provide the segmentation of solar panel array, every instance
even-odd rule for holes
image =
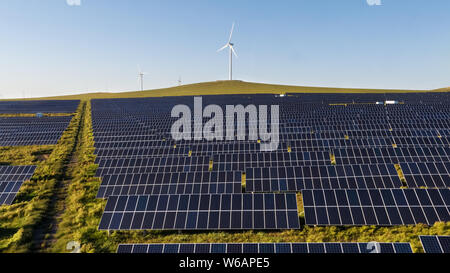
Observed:
[[[366,189],[362,190],[306,190],[302,191],[305,211],[305,220],[307,225],[377,225],[382,226],[405,225],[416,224],[420,223],[432,225],[436,222],[445,222],[450,221],[450,189]]]
[[[266,229],[294,229],[299,228],[299,221],[295,194],[275,194],[271,193],[263,194],[238,194],[187,194],[181,195],[173,194],[169,195],[163,194],[157,195],[109,196],[100,224],[99,229],[104,230],[120,230],[141,229],[164,230],[219,230]]]
[[[426,254],[427,253],[450,253],[450,236],[419,236],[423,247]]]
[[[51,145],[56,144],[63,133],[69,124],[72,118],[71,116],[54,116],[50,117],[44,117],[40,118],[34,117],[0,117],[0,146],[17,146],[40,145]]]
[[[96,175],[103,178],[97,197],[119,199],[124,197],[155,199],[157,195],[179,198],[183,196],[239,196],[243,193],[239,185],[245,183],[245,193],[302,192],[306,194],[342,194],[354,196],[354,192],[370,196],[375,189],[382,194],[390,194],[395,205],[355,203],[349,205],[323,206],[315,203],[315,199],[305,207],[306,225],[395,225],[421,223],[432,224],[436,221],[448,220],[450,133],[450,93],[405,93],[396,94],[293,94],[283,97],[271,95],[236,95],[202,96],[203,106],[214,104],[225,110],[227,105],[279,105],[279,146],[275,151],[261,151],[263,140],[252,140],[247,137],[243,140],[174,140],[171,135],[171,127],[178,118],[171,118],[171,110],[175,105],[184,104],[194,109],[194,97],[179,97],[92,100],[92,113],[96,160],[99,165]],[[160,211],[123,211],[114,209],[104,212],[101,229],[130,229],[138,227],[144,229],[174,229],[172,222],[177,216]],[[164,215],[164,220],[159,219],[143,225],[145,213]],[[235,125],[248,131],[261,129],[257,123],[246,123],[243,127],[234,121]],[[411,197],[409,189],[415,194],[419,205],[403,204],[403,199]],[[385,100],[398,100],[399,104],[392,105],[374,104]],[[401,180],[394,164],[400,164],[406,182]],[[200,230],[205,228],[204,220],[212,215],[205,212],[202,216]],[[200,132],[203,127],[194,125],[191,132]],[[428,187],[425,195],[420,187]],[[402,215],[402,210],[408,210],[409,214]],[[191,223],[192,230],[200,227]],[[268,120],[269,131],[273,121]]]
[[[31,113],[33,114],[38,113],[74,113],[76,110],[80,101],[78,100],[36,100],[34,101],[0,101],[0,114],[8,114]]]
[[[247,169],[247,176],[246,181],[247,185],[246,189],[253,192],[300,191],[304,189],[334,189],[357,188],[400,188],[402,184],[395,168],[394,165],[378,164],[373,165],[362,165],[312,166],[296,167],[274,168],[257,168]]]
[[[339,253],[395,253],[399,254],[412,253],[412,249],[410,243],[210,243],[206,243],[200,244],[120,244],[116,253],[128,254],[126,253],[170,254],[178,253],[195,254],[225,253],[230,254],[266,254],[275,253],[279,254],[284,253]]]
[[[12,204],[23,182],[31,178],[35,170],[36,166],[0,166],[0,205],[8,205]]]

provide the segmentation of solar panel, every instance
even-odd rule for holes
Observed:
[[[266,192],[289,191],[299,191],[305,189],[328,189],[391,188],[399,188],[403,185],[393,164],[379,164],[377,165],[327,166],[312,166],[296,167],[274,168],[250,168],[246,169],[246,192]]]
[[[39,113],[37,112],[46,113],[71,113],[75,112],[80,101],[78,100],[43,100],[37,101],[0,101],[0,113],[5,114],[31,113]]]
[[[427,253],[450,253],[450,236],[419,236],[423,247],[426,254]]]
[[[295,194],[210,194],[172,195],[126,196],[109,196],[99,227],[100,230],[124,230],[137,229],[160,230],[208,230],[278,229],[294,229],[299,228],[299,221]]]
[[[35,170],[36,166],[0,166],[0,205],[11,205],[13,202],[18,192],[24,181],[25,181],[31,178]]]
[[[366,164],[379,164],[388,163],[393,164],[413,162],[446,162],[450,161],[450,148],[446,147],[429,147],[419,146],[417,147],[395,148],[391,147],[367,148],[362,148],[356,147],[341,149],[334,149],[333,152],[337,164],[347,165]]]
[[[240,172],[185,172],[171,172],[123,174],[117,175],[104,175],[98,191],[97,198],[106,198],[112,195],[146,195],[169,194],[221,193],[242,193],[242,178]]]
[[[39,145],[49,145],[56,144],[60,137],[71,121],[72,116],[59,116],[53,117],[44,117],[40,118],[34,117],[0,117],[0,146],[16,146]]]
[[[441,188],[450,188],[450,162],[422,162],[420,163],[401,163],[400,165],[404,175],[407,183],[409,187],[413,187],[420,188],[418,187]]]
[[[274,253],[278,254],[287,253],[365,253],[413,253],[410,243],[379,243],[374,242],[370,243],[222,243],[200,244],[120,244],[116,252],[124,254],[139,253],[166,254],[181,253],[190,253],[194,254],[203,253],[242,254],[253,254]]]
[[[450,221],[450,215],[448,211],[450,204],[450,189],[367,189],[365,190],[303,190],[302,193],[305,212],[305,221],[307,225],[378,225],[382,226],[405,225],[422,223],[432,225],[437,221],[445,222]]]

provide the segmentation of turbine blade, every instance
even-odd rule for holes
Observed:
[[[235,50],[233,46],[230,46],[231,49],[233,53],[236,57],[237,59],[238,57]]]
[[[221,48],[216,51],[219,52],[223,50],[228,47],[228,44],[227,44]]]
[[[233,23],[230,34],[228,42],[229,44],[231,42],[232,36],[234,29],[235,24],[233,21]]]

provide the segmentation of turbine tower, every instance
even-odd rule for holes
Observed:
[[[234,49],[234,45],[231,41],[235,23],[233,23],[230,34],[229,38],[228,43],[217,51],[218,52],[219,52],[227,48],[228,46],[229,50],[229,79],[231,82],[232,78],[232,61],[233,53],[237,58],[237,55]]]
[[[139,65],[138,66],[138,79],[140,82],[140,87],[142,92],[144,89],[144,75],[146,75],[146,74],[144,71],[143,73]]]

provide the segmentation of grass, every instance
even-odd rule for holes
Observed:
[[[37,165],[43,161],[47,159],[54,149],[55,145],[44,145],[42,146],[16,146],[0,147],[0,165]]]
[[[366,89],[344,88],[316,87],[312,87],[285,85],[268,84],[239,81],[217,81],[213,82],[206,82],[152,90],[115,93],[108,93],[104,92],[62,96],[39,98],[33,98],[28,100],[49,99],[55,100],[64,99],[78,99],[83,100],[105,98],[129,98],[152,97],[177,96],[210,95],[235,94],[267,94],[302,93],[394,93],[417,92],[429,92],[450,91],[449,89],[435,90],[413,90],[391,89]]]

